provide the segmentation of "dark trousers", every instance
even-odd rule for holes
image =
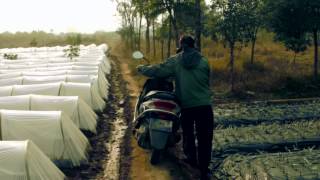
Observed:
[[[214,119],[213,114],[212,107],[208,105],[209,106],[200,106],[186,109],[182,109],[181,114],[181,124],[183,132],[183,146],[184,152],[188,159],[194,162],[198,162],[200,171],[205,173],[208,169],[211,158],[212,147],[213,131],[213,123]],[[197,139],[197,148],[195,142],[195,136]]]

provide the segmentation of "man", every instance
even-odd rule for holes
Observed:
[[[175,81],[175,93],[180,101],[182,110],[181,111],[181,122],[183,133],[183,146],[184,152],[187,157],[187,162],[192,165],[199,167],[201,174],[201,179],[209,179],[208,175],[209,173],[208,167],[211,159],[213,128],[213,114],[211,104],[211,92],[209,84],[210,71],[207,59],[204,58],[195,48],[195,40],[190,36],[183,36],[180,40],[180,52],[176,55],[170,58],[165,62],[161,64],[147,66],[143,65],[137,66],[138,72],[146,76],[157,78],[163,78],[174,77]],[[194,129],[195,127],[198,145],[196,149]]]

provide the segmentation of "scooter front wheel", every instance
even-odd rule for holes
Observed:
[[[153,165],[155,165],[159,163],[161,154],[161,150],[153,149],[152,148],[151,158],[150,159],[150,163]]]

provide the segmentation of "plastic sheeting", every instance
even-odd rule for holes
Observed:
[[[12,91],[12,96],[21,95],[34,94],[43,95],[47,95],[58,96],[60,92],[61,83],[55,83],[51,84],[45,84],[27,85],[17,85],[13,86]]]
[[[34,94],[38,95],[59,96],[78,96],[82,99],[91,107],[96,111],[102,111],[105,107],[105,101],[101,97],[98,86],[94,84],[86,83],[51,83],[49,84],[41,84],[27,85],[23,85],[5,86],[0,88],[0,96],[12,96],[23,95]]]
[[[60,111],[24,111],[2,110],[0,111],[1,119],[1,130],[2,140],[25,140],[29,139],[33,141],[51,160],[63,162],[67,161],[72,166],[79,166],[83,162],[87,162],[87,151],[89,147],[89,143],[87,139],[77,127],[72,122],[67,115]]]
[[[91,131],[91,132],[96,133],[97,117],[95,113],[92,110],[82,99],[76,96],[47,96],[35,95],[31,95],[30,98],[30,105],[31,109],[29,110],[34,110],[45,111],[52,110],[61,111],[65,112],[80,129]]]
[[[31,110],[30,107],[30,96],[26,96],[28,95],[24,96],[12,96],[0,97],[0,109],[17,110]]]
[[[102,74],[100,77],[93,75],[69,75],[43,76],[39,76],[35,75],[37,76],[25,76],[17,77],[6,79],[0,79],[0,86],[22,85],[24,85],[43,84],[54,83],[64,82],[81,83],[92,83],[92,84],[97,91],[100,94],[101,98],[107,98],[108,94],[109,86],[109,84],[105,77],[104,79]]]
[[[64,75],[59,75],[55,76],[37,76],[39,77],[35,76],[25,76],[21,77],[23,78],[22,84],[19,85],[25,85],[40,84],[53,83],[60,82],[64,82],[66,80],[66,76]]]
[[[99,111],[103,111],[104,107],[105,107],[105,103],[103,99],[101,97],[98,90],[93,88],[96,87],[88,83],[62,83],[61,91],[60,92],[60,96],[78,96],[82,98],[89,106],[94,107],[94,109]]]
[[[3,96],[11,96],[12,94],[12,92],[13,86],[2,86],[0,89],[0,97]]]
[[[16,78],[5,79],[1,79],[0,82],[0,86],[8,86],[17,85],[21,85],[23,80],[23,77],[14,77]]]
[[[0,179],[7,180],[64,180],[65,176],[51,161],[32,141],[0,141]]]
[[[93,110],[80,98],[76,96],[53,96],[31,95],[25,95],[23,96],[16,96],[0,97],[0,109],[15,110],[22,110],[45,111],[62,111],[69,116],[76,126],[83,130],[89,131],[96,134],[97,117]]]

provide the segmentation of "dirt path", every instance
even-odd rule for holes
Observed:
[[[154,166],[149,163],[150,153],[149,151],[144,150],[138,146],[135,140],[131,134],[128,140],[127,140],[130,151],[130,158],[127,160],[130,162],[121,162],[127,165],[130,164],[130,167],[121,168],[121,172],[126,174],[127,178],[123,175],[121,179],[146,180],[154,180],[152,179],[161,180],[180,180],[195,179],[189,174],[185,172],[186,168],[179,163],[177,158],[175,152],[171,151],[161,159],[161,164]],[[127,83],[127,89],[129,90],[130,98],[131,112],[133,112],[134,107],[136,99],[139,94],[140,90],[138,85],[132,76],[128,65],[123,57],[116,57],[117,61],[114,61],[120,65],[121,74],[123,78]]]
[[[125,165],[123,162],[127,161],[125,154],[130,151],[128,146],[124,145],[129,137],[130,122],[131,112],[128,95],[125,82],[123,80],[118,65],[112,61],[112,70],[110,74],[107,78],[111,85],[109,90],[110,92],[107,100],[106,107],[103,113],[99,114],[98,126],[96,135],[86,133],[91,145],[91,149],[89,153],[89,163],[76,168],[70,169],[64,168],[63,170],[70,180],[112,180],[116,180],[121,179],[120,175],[120,167]]]
[[[180,163],[178,156],[182,153],[177,153],[175,149],[171,150],[162,157],[160,165],[152,166],[149,162],[150,152],[144,150],[137,146],[136,140],[132,137],[132,127],[131,123],[133,118],[133,111],[136,99],[139,94],[140,89],[132,75],[124,57],[111,56],[112,64],[112,69],[111,74],[107,77],[111,85],[106,109],[99,116],[97,131],[97,135],[86,134],[92,147],[89,153],[89,163],[76,168],[63,170],[70,180],[118,180],[116,179],[125,180],[129,179],[136,180],[182,180],[195,179],[193,176],[193,169],[188,169]]]

